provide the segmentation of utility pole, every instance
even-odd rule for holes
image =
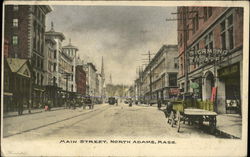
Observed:
[[[149,82],[150,80],[149,86],[150,90],[149,93],[149,97],[151,101],[152,99],[152,74],[151,59],[152,57],[151,56],[152,54],[149,50],[147,54],[141,54],[143,55],[147,55],[148,57],[148,64],[142,64],[148,66],[149,70]]]
[[[69,73],[65,72],[64,75],[66,77],[64,77],[66,80],[66,93],[68,93],[68,83],[69,77],[72,75]]]
[[[183,22],[183,23],[182,27],[183,26],[182,30],[178,30],[180,29],[176,30],[179,31],[183,32],[183,45],[184,61],[184,68],[185,84],[184,93],[187,93],[188,91],[188,76],[189,66],[189,62],[188,57],[189,57],[187,49],[187,39],[188,41],[187,37],[190,30],[192,30],[193,29],[189,29],[187,24],[187,20],[191,20],[193,18],[189,18],[188,14],[189,15],[191,13],[197,13],[197,11],[188,11],[188,8],[186,7],[181,7],[183,8],[182,12],[183,12],[182,14],[178,12],[176,13],[171,13],[173,14],[177,14],[177,15],[179,14],[183,16],[181,18],[171,19],[166,19],[166,21],[177,21],[179,20]],[[203,17],[199,17],[199,19],[201,18]]]
[[[188,91],[188,67],[189,69],[188,61],[187,44],[187,33],[189,33],[189,29],[188,31],[189,28],[187,28],[187,22],[186,20],[187,16],[186,18],[187,14],[187,8],[185,7],[183,7],[183,15],[182,13],[183,19],[182,17],[183,21],[183,25],[184,39],[184,63],[185,67],[184,65],[185,79],[185,86],[184,93],[187,93]]]

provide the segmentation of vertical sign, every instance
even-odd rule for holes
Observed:
[[[212,102],[214,102],[216,97],[216,95],[217,87],[213,87],[212,90],[212,94],[210,100]]]

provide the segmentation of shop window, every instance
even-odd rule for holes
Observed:
[[[169,86],[177,86],[177,73],[169,73]]]
[[[18,43],[18,36],[13,36],[12,39],[12,43],[13,45],[17,45]]]
[[[18,27],[18,19],[13,19],[13,27]]]

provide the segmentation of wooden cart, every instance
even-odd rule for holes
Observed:
[[[181,123],[181,121],[183,121],[184,125],[187,120],[188,124],[192,124],[197,123],[201,125],[204,123],[202,122],[209,122],[209,126],[211,134],[212,132],[213,134],[216,128],[216,120],[217,112],[216,114],[213,110],[213,103],[212,103],[209,101],[201,101],[187,100],[185,101],[172,101],[171,104],[172,107],[171,108],[170,114],[168,118],[168,122],[172,127],[176,124],[178,133],[180,131]]]

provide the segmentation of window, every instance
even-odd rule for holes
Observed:
[[[54,63],[54,71],[56,71],[56,63]]]
[[[179,43],[180,41],[180,46],[182,46],[182,34],[180,34],[180,40]]]
[[[178,69],[178,58],[174,58],[174,68],[177,69]]]
[[[212,16],[212,7],[204,7],[204,11],[203,9],[204,13],[204,21],[205,21],[210,17]]]
[[[43,80],[44,78],[42,74],[41,77],[41,84],[39,85],[43,85]]]
[[[186,33],[187,37],[186,35],[187,40],[189,40],[189,25],[187,25],[187,29]]]
[[[54,59],[56,59],[57,53],[56,49],[55,51],[54,49]]]
[[[208,17],[207,16],[207,7],[204,7],[204,21],[206,21]]]
[[[18,19],[13,19],[13,27],[18,27]]]
[[[195,32],[195,18],[192,18],[192,27],[193,25],[192,30],[193,35]]]
[[[233,15],[230,15],[227,20],[228,20],[228,30],[229,44],[229,49],[233,49],[234,48],[234,44],[233,29]]]
[[[210,17],[212,16],[212,7],[208,7],[207,11],[208,13],[207,12],[209,18]]]
[[[169,73],[169,86],[177,86],[177,73]]]
[[[13,11],[18,11],[19,8],[18,5],[13,5]]]
[[[198,30],[199,28],[199,16],[200,15],[196,14],[195,19],[195,29]]]
[[[205,38],[205,48],[208,49],[213,49],[213,32],[210,32]]]
[[[220,24],[221,30],[221,47],[224,51],[226,48],[226,36],[225,25],[225,21],[224,21]]]
[[[230,50],[234,48],[234,43],[233,26],[233,15],[228,16],[224,21],[222,21],[220,25],[221,29],[221,35],[220,33],[221,39],[221,48],[225,50],[226,49],[230,49]]]
[[[192,25],[193,29],[192,27],[193,35],[195,32],[196,31],[199,29],[199,16],[197,13],[192,19]]]
[[[43,71],[43,60],[41,60],[41,68]]]
[[[13,36],[12,39],[12,43],[13,45],[17,45],[18,43],[18,36]]]
[[[36,77],[37,80],[36,81],[39,86],[39,73],[37,73],[37,79]]]

